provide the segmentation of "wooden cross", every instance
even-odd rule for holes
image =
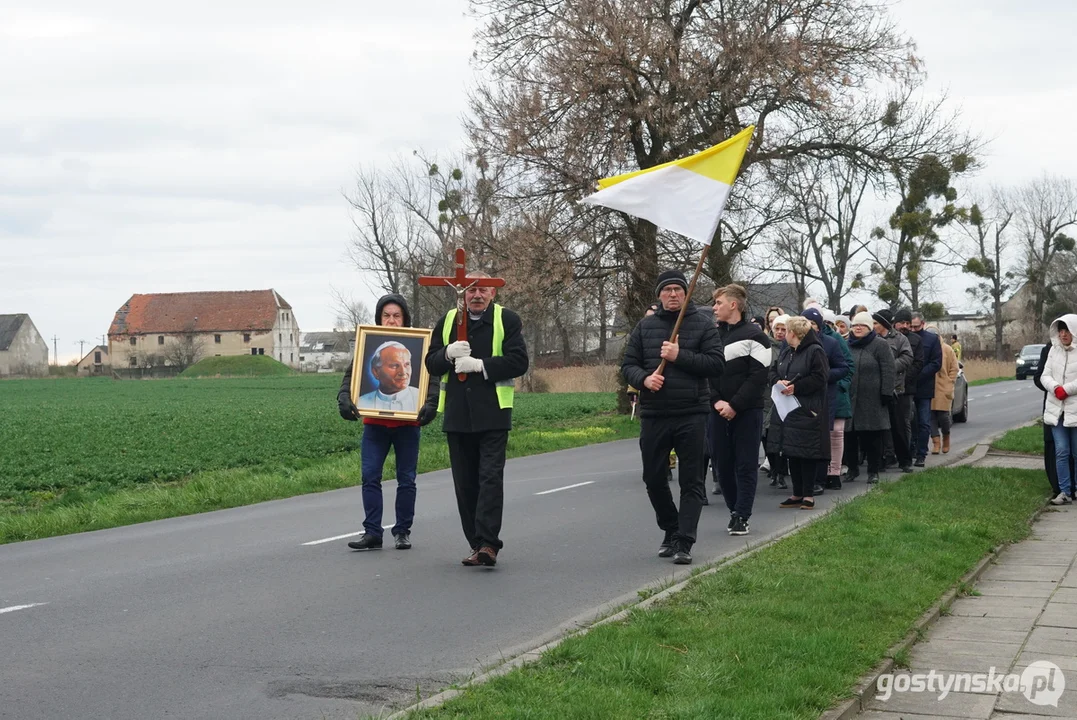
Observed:
[[[472,287],[501,287],[505,285],[505,280],[501,278],[472,278],[467,276],[465,250],[458,247],[455,251],[454,269],[456,274],[447,277],[441,276],[419,276],[418,283],[422,286],[436,286],[445,285],[454,289],[457,294],[456,335],[457,341],[467,341],[467,315],[465,303],[465,292]],[[457,377],[462,381],[466,380],[466,374],[460,373]]]

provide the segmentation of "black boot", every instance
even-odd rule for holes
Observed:
[[[788,486],[786,478],[784,475],[779,474],[777,480],[777,488],[783,490],[788,489]]]
[[[826,481],[825,488],[831,490],[840,490],[842,487],[842,485],[840,477],[836,475],[828,475]]]
[[[383,546],[383,538],[379,536],[375,536],[371,534],[364,534],[359,540],[349,542],[348,547],[355,550],[368,550],[381,549]]]

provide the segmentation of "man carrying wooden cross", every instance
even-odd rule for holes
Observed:
[[[465,566],[494,566],[503,544],[500,537],[504,500],[504,471],[508,434],[511,429],[515,378],[525,374],[529,363],[519,315],[493,302],[496,292],[494,285],[503,285],[503,281],[479,272],[463,274],[463,250],[457,250],[457,278],[420,278],[423,285],[447,284],[462,293],[464,318],[458,309],[451,310],[436,323],[425,363],[430,374],[442,377],[438,411],[442,413],[458,507],[463,530],[471,551],[462,562]],[[461,318],[466,326],[466,339],[454,339]]]

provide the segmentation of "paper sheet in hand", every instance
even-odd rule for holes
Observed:
[[[774,409],[778,414],[780,419],[784,421],[789,412],[801,405],[794,395],[783,395],[780,391],[786,387],[779,383],[775,383],[772,389],[771,396],[773,401]]]

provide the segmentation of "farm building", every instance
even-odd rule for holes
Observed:
[[[114,369],[177,365],[186,366],[203,357],[245,355],[266,355],[294,368],[299,366],[300,329],[290,306],[274,289],[250,291],[224,291],[148,294],[135,294],[116,312],[108,333],[108,353]]]
[[[0,377],[9,376],[43,376],[48,374],[48,346],[27,314],[0,314]]]
[[[77,375],[82,376],[97,375],[110,373],[111,367],[111,363],[108,352],[108,347],[104,345],[98,345],[89,351],[79,362],[77,366]]]

